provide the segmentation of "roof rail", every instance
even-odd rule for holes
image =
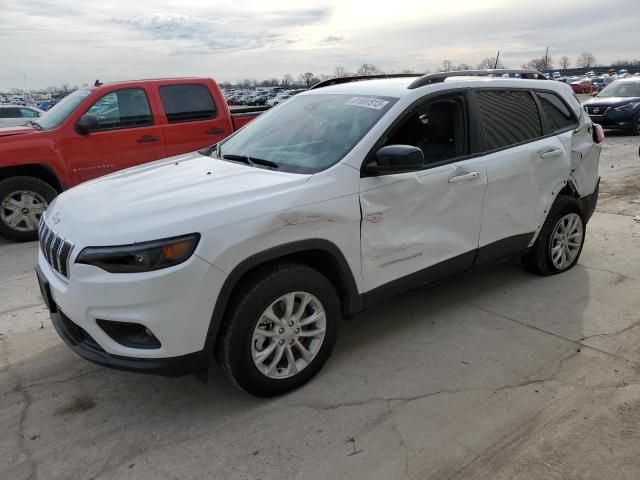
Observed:
[[[375,79],[395,78],[412,77],[419,77],[423,74],[378,74],[374,75],[350,76],[343,77],[339,77],[326,80],[320,82],[310,87],[309,90],[314,89],[335,85],[360,81]]]
[[[500,77],[507,76],[513,78],[531,79],[548,80],[541,72],[533,70],[493,69],[487,69],[485,70],[468,70],[444,72],[433,73],[424,75],[417,79],[408,86],[409,90],[432,84],[444,82],[448,77],[469,76],[483,76]]]

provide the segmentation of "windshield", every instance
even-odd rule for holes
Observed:
[[[276,164],[279,170],[298,173],[315,173],[334,165],[344,157],[391,107],[398,99],[389,97],[319,94],[294,96],[288,101],[261,115],[236,134],[221,144],[219,151],[220,156],[240,156],[263,160]]]
[[[47,130],[55,128],[62,124],[66,119],[91,92],[90,90],[77,90],[64,98],[39,118],[37,121],[43,129]]]
[[[636,82],[628,82],[614,82],[610,84],[601,91],[598,95],[598,97],[640,97],[640,81]]]

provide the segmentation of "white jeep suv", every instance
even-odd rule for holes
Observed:
[[[560,273],[576,265],[585,239],[585,228],[597,201],[602,130],[588,118],[567,84],[543,79],[540,74],[520,71],[473,72],[366,80],[335,79],[301,94],[266,113],[218,145],[202,151],[151,163],[93,180],[63,193],[50,205],[41,222],[37,275],[56,330],[71,349],[90,361],[113,368],[168,375],[196,373],[202,378],[215,357],[234,384],[255,396],[277,395],[305,383],[321,369],[335,344],[339,321],[389,297],[506,256],[521,255],[525,269],[541,275]]]

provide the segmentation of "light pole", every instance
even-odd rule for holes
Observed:
[[[25,104],[29,102],[27,102],[28,97],[27,80],[26,74],[24,71],[23,73],[24,86],[25,96]]]

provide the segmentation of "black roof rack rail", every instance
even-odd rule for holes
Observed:
[[[432,84],[444,82],[448,77],[467,76],[485,76],[500,77],[507,76],[513,78],[531,79],[548,80],[543,74],[535,70],[501,69],[489,69],[485,70],[468,70],[444,72],[433,73],[424,75],[417,79],[408,86],[409,90]]]
[[[356,76],[338,77],[322,81],[310,87],[309,90],[314,89],[335,85],[354,82],[367,80],[378,79],[392,78],[415,77],[421,77],[422,74],[414,74],[403,73],[399,74],[386,74],[368,75]]]

